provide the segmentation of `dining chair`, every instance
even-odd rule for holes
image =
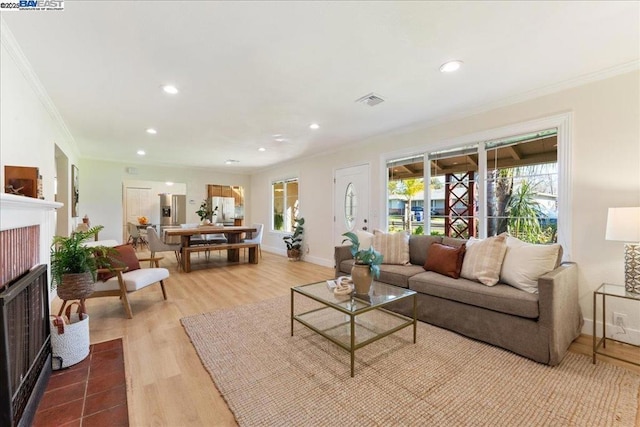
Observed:
[[[263,231],[264,225],[262,224],[252,224],[252,227],[256,228],[256,230],[257,230],[252,238],[248,239],[244,239],[243,242],[248,243],[253,243],[258,244],[258,249],[260,258],[262,258],[261,248],[261,244],[263,235]],[[244,255],[246,259],[246,247],[244,250]]]
[[[141,243],[140,234],[139,230],[136,225],[136,224],[130,222],[127,224],[129,235],[129,239],[128,237],[127,243],[132,245],[134,249],[137,249],[138,244]]]
[[[170,251],[174,252],[179,267],[180,265],[180,254],[182,245],[179,243],[169,244],[162,241],[154,227],[147,227],[147,232],[148,244],[150,252],[150,257],[154,259],[157,252],[163,252]]]

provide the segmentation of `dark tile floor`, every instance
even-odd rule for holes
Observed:
[[[33,427],[69,426],[89,426],[94,427],[107,426],[111,427],[122,426],[128,426],[128,412],[126,394],[126,386],[122,340],[118,339],[97,344],[91,345],[89,356],[83,361],[69,368],[53,372],[36,413]]]

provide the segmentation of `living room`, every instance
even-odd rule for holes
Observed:
[[[98,144],[105,157],[87,152],[91,137],[65,114],[64,95],[41,83],[43,71],[34,64],[56,57],[54,52],[31,59],[26,51],[35,51],[35,38],[21,40],[18,34],[27,31],[24,15],[18,19],[2,11],[1,179],[4,183],[4,165],[36,166],[43,177],[44,200],[55,201],[54,177],[63,178],[56,168],[56,153],[66,156],[65,170],[70,179],[72,164],[80,169],[80,217],[72,217],[66,205],[58,211],[58,230],[72,231],[85,213],[93,223],[106,226],[99,238],[122,241],[123,181],[138,180],[185,183],[189,200],[202,201],[208,184],[242,185],[245,189],[247,222],[272,225],[272,181],[295,176],[300,184],[299,205],[306,222],[305,243],[308,247],[303,263],[287,263],[281,234],[268,225],[261,245],[266,257],[259,264],[264,273],[227,271],[195,272],[186,278],[172,266],[168,286],[170,313],[160,311],[157,293],[140,295],[134,320],[124,319],[121,306],[110,298],[90,301],[92,343],[124,336],[130,352],[150,354],[157,347],[170,347],[175,340],[179,351],[162,350],[151,357],[167,361],[151,363],[157,372],[149,372],[145,356],[125,355],[137,379],[127,383],[131,425],[159,424],[173,425],[233,423],[233,418],[196,356],[179,322],[180,317],[286,295],[291,286],[331,278],[336,234],[334,230],[334,178],[337,169],[368,163],[371,189],[369,196],[371,228],[386,228],[386,162],[391,159],[484,141],[486,136],[562,115],[568,116],[568,163],[565,196],[568,203],[557,219],[563,230],[564,260],[578,264],[579,302],[585,322],[581,333],[591,336],[594,317],[592,306],[593,292],[603,283],[624,284],[623,243],[605,240],[608,208],[640,206],[640,73],[639,69],[640,33],[637,3],[594,2],[590,10],[579,15],[586,23],[601,21],[611,33],[594,32],[587,47],[566,40],[554,47],[548,39],[536,56],[526,67],[499,63],[503,56],[485,49],[481,54],[491,56],[496,68],[508,68],[502,80],[505,95],[486,94],[480,86],[474,102],[422,117],[415,112],[414,120],[397,127],[377,130],[376,124],[387,112],[379,109],[394,102],[392,98],[377,107],[360,106],[373,130],[297,158],[280,153],[280,161],[253,168],[216,166],[206,167],[154,162],[132,156],[127,160],[115,160],[111,154],[112,147]],[[569,54],[576,50],[594,51],[581,60],[594,62],[580,73],[554,81],[547,78],[553,65],[542,55],[546,50]],[[637,343],[640,332],[640,311],[632,300],[612,305],[613,309],[627,314],[626,340]],[[509,73],[524,73],[524,68],[537,70],[539,82],[527,87],[509,87]],[[436,69],[427,79],[450,90],[462,84],[460,75],[444,76]],[[356,96],[348,96],[346,103],[370,91],[388,92],[369,85],[395,79],[387,75],[357,86]],[[606,63],[596,61],[620,43],[630,48]],[[322,147],[322,135],[336,117],[327,117],[312,142]],[[474,58],[462,48],[463,72],[472,74]],[[99,83],[87,77],[77,92],[86,92]],[[575,31],[587,24],[569,20],[563,23]],[[185,144],[171,154],[176,159],[190,148]],[[188,222],[197,222],[196,206],[188,214]],[[220,162],[234,157],[226,152],[214,157]],[[186,352],[188,368],[180,367],[180,359]],[[219,283],[213,291],[202,285],[212,281]],[[196,287],[197,302],[185,288]],[[155,404],[146,403],[145,395],[154,395]],[[329,48],[339,49],[339,41],[334,39]],[[188,389],[206,390],[202,397]],[[613,31],[615,20],[620,19],[619,31]],[[136,168],[137,175],[130,175],[127,168]],[[36,19],[47,19],[44,10]],[[148,329],[159,329],[146,338]],[[456,77],[456,82],[437,79]],[[149,86],[159,87],[160,79]],[[541,36],[531,33],[531,40]],[[257,287],[253,280],[263,280]]]

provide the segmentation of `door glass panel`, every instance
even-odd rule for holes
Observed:
[[[352,231],[356,223],[357,215],[357,197],[353,183],[349,183],[346,188],[345,195],[345,200],[344,204],[345,210],[344,214],[345,218],[345,223],[347,230]]]

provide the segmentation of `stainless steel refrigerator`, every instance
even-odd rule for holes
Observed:
[[[160,200],[160,226],[177,226],[186,222],[186,195],[175,195],[168,193],[159,194]]]
[[[212,211],[215,211],[216,217],[211,219],[215,223],[221,223],[228,226],[230,225],[234,225],[235,213],[235,199],[232,197],[212,197],[210,201]],[[217,210],[215,209],[217,206]]]

